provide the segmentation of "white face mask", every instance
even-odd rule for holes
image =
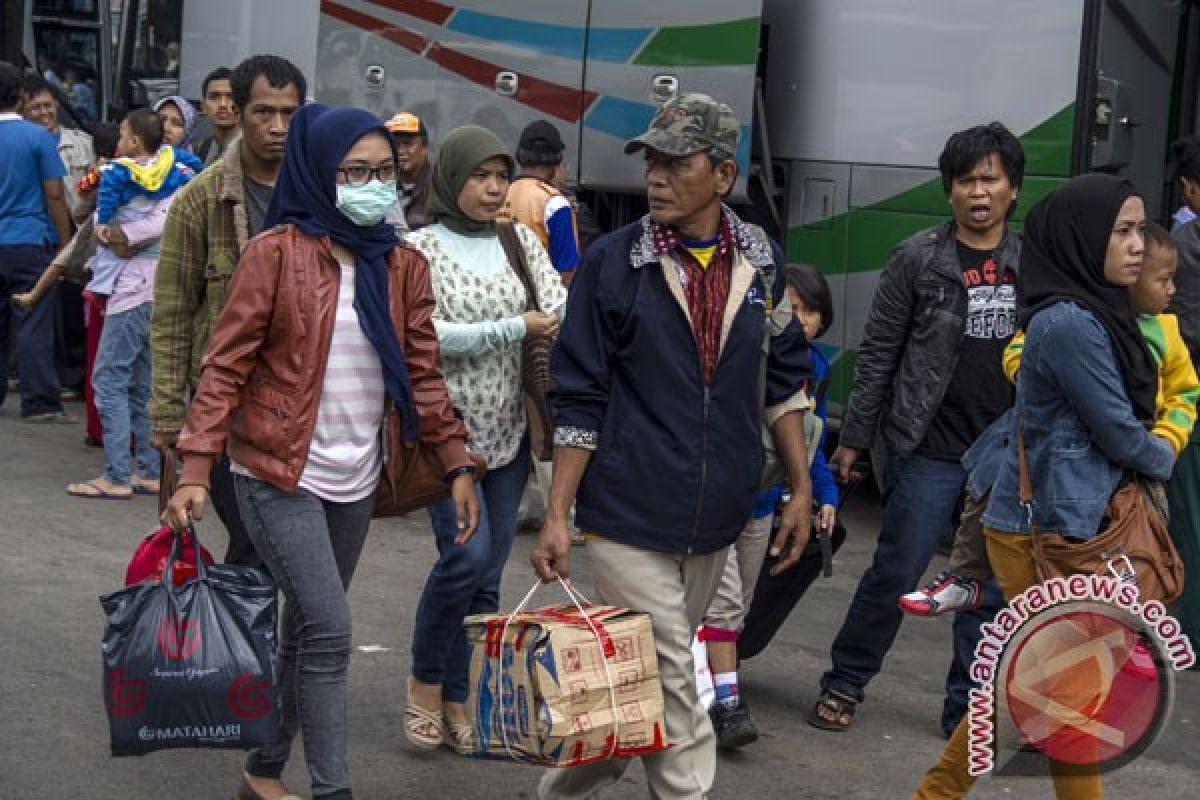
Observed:
[[[362,186],[337,185],[337,209],[357,226],[368,227],[381,222],[397,200],[397,193],[395,183],[386,183],[377,179],[373,179]]]

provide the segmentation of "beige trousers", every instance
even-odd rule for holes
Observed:
[[[717,592],[704,618],[704,626],[731,634],[728,641],[734,640],[743,627],[770,543],[773,515],[768,515],[759,519],[751,519],[733,546],[729,548],[728,555]]]
[[[728,547],[710,555],[692,556],[664,554],[590,537],[587,543],[597,601],[651,613],[660,678],[663,686],[665,727],[670,749],[642,757],[651,797],[657,800],[704,800],[712,790],[716,767],[716,738],[707,714],[698,700],[691,646],[694,634],[712,600],[726,563]],[[583,800],[598,797],[601,790],[618,782],[628,765],[629,759],[612,759],[577,767],[547,770],[537,790],[540,800]]]

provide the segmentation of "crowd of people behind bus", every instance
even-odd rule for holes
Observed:
[[[403,732],[414,746],[475,753],[463,618],[494,610],[531,475],[543,510],[532,564],[542,579],[570,578],[571,544],[584,544],[599,600],[652,612],[670,749],[643,758],[652,796],[705,798],[713,785],[717,750],[747,746],[758,734],[737,686],[737,646],[761,571],[782,575],[801,558],[811,530],[832,531],[843,485],[871,449],[882,451],[883,513],[878,543],[839,630],[808,722],[830,732],[849,728],[905,617],[956,613],[941,728],[950,741],[914,797],[964,797],[973,782],[966,769],[967,674],[983,622],[1035,579],[1028,534],[1031,524],[1084,541],[1099,531],[1108,499],[1131,473],[1168,487],[1171,530],[1187,565],[1200,564],[1200,448],[1190,445],[1200,387],[1192,364],[1200,349],[1200,178],[1200,139],[1174,145],[1175,175],[1184,200],[1171,235],[1148,219],[1139,189],[1116,176],[1075,177],[1028,209],[1022,234],[1013,227],[1026,165],[1020,141],[999,122],[952,133],[937,163],[951,218],[898,244],[883,270],[867,321],[835,453],[805,439],[805,414],[824,415],[828,358],[813,344],[834,322],[830,287],[815,268],[786,264],[781,247],[723,203],[737,177],[738,123],[728,106],[694,93],[669,101],[625,153],[643,153],[649,214],[593,242],[581,233],[581,207],[565,187],[565,145],[555,125],[541,119],[524,129],[514,151],[485,127],[461,126],[434,141],[426,121],[403,109],[385,121],[366,111],[306,103],[306,77],[287,60],[263,54],[208,74],[199,111],[176,95],[85,133],[60,126],[55,94],[46,82],[0,63],[0,348],[7,368],[11,328],[24,423],[70,423],[63,384],[84,387],[88,443],[104,447],[104,474],[65,487],[79,499],[120,499],[160,491],[160,454],[182,458],[181,478],[164,516],[178,530],[212,506],[229,534],[227,562],[267,569],[285,597],[277,662],[284,720],[278,741],[248,756],[238,798],[292,798],[280,780],[296,735],[301,735],[314,797],[350,798],[345,709],[352,622],[346,592],[365,541],[385,457],[382,430],[435,447],[452,493],[427,511],[439,555],[417,600]],[[524,342],[554,339],[552,420],[539,420],[523,391]],[[618,779],[627,763],[615,759],[545,774],[539,797],[587,797]],[[1050,766],[1059,798],[1101,797],[1099,774]],[[707,710],[697,701],[693,646],[698,632],[707,649],[715,696]],[[769,425],[787,480],[760,487],[763,423]],[[1020,425],[1035,495],[1056,499],[1022,510],[1015,430]],[[1200,636],[1200,583],[1191,582],[1178,610],[1187,633]],[[929,585],[919,586],[941,540],[957,528],[951,562]],[[87,353],[72,375],[72,343]],[[211,134],[194,141],[201,113]]]

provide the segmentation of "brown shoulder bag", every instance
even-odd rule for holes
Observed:
[[[522,344],[521,379],[528,419],[531,450],[534,457],[542,461],[550,461],[553,455],[553,424],[552,415],[546,395],[551,387],[550,370],[550,360],[555,340],[553,336],[526,336]],[[497,228],[498,235],[510,265],[525,287],[528,296],[526,311],[541,311],[535,283],[523,248],[513,223],[498,223]]]
[[[376,496],[373,518],[400,516],[450,497],[451,485],[446,479],[447,472],[433,445],[419,440],[412,443],[405,442],[402,433],[402,423],[398,412],[390,402],[384,416],[382,434],[384,461]],[[474,478],[477,482],[483,478],[487,468],[486,461],[481,457],[473,455],[475,471]],[[402,273],[398,284],[391,287],[392,291],[403,291],[407,275]]]
[[[1182,594],[1184,582],[1183,563],[1167,531],[1165,511],[1150,487],[1140,477],[1121,486],[1111,497],[1105,512],[1105,525],[1093,538],[1083,541],[1069,539],[1057,533],[1036,530],[1030,515],[1030,533],[1036,573],[1040,581],[1077,574],[1110,576],[1137,585],[1142,604],[1152,600],[1170,603]],[[1020,503],[1031,512],[1034,498],[1021,427],[1018,423],[1017,440]]]

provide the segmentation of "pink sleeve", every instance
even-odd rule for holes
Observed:
[[[152,210],[144,218],[121,224],[122,228],[131,246],[136,246],[161,237],[172,198],[168,197],[158,201]]]

